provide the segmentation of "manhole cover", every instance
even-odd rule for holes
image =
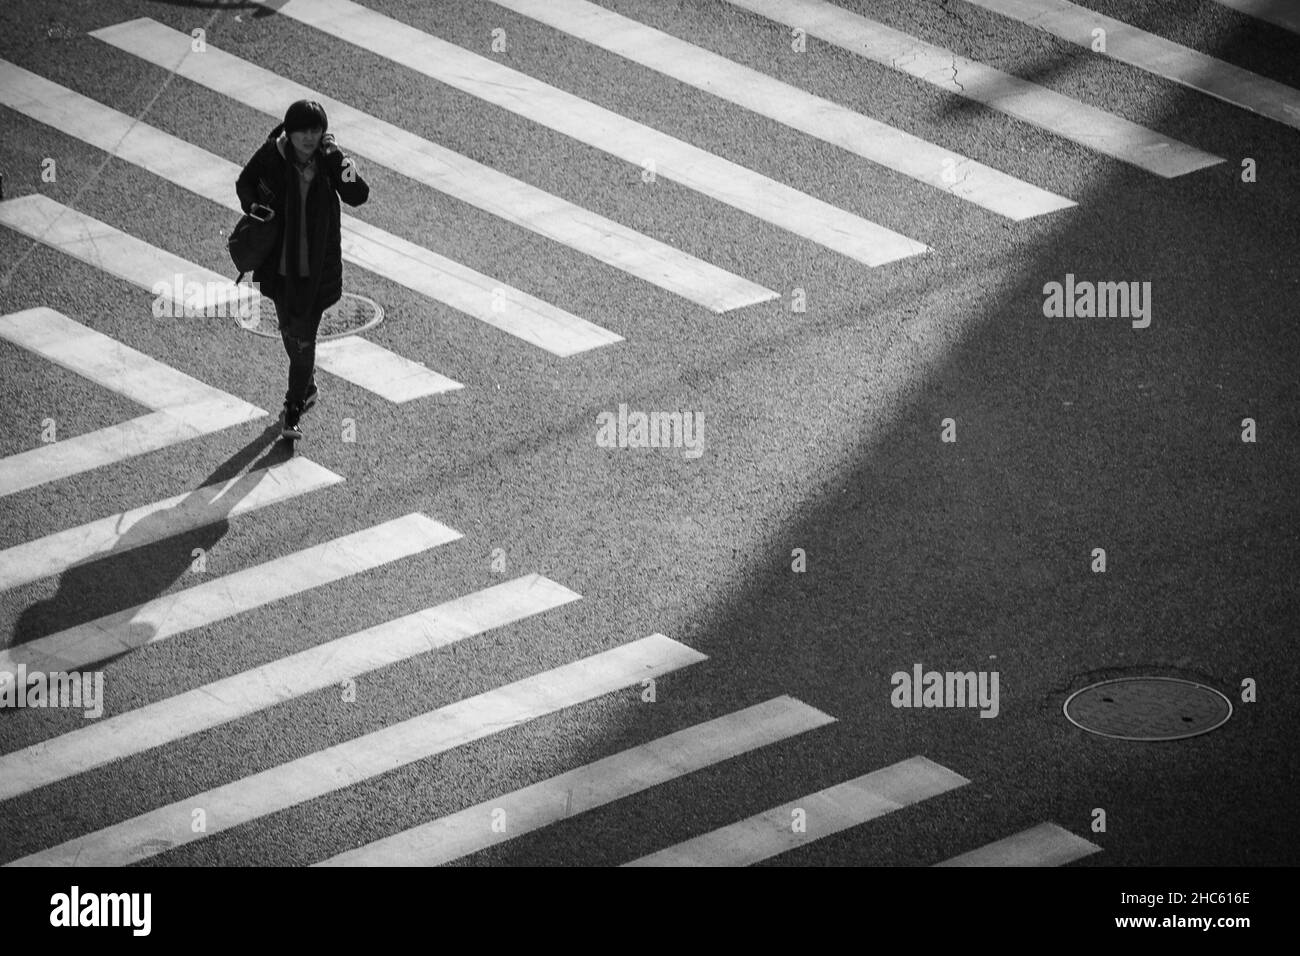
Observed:
[[[1062,707],[1068,719],[1077,726],[1092,733],[1118,739],[1141,741],[1161,741],[1183,739],[1208,732],[1224,724],[1231,717],[1232,705],[1228,698],[1217,690],[1185,680],[1159,677],[1136,677],[1109,680],[1088,686],[1072,694]]]
[[[317,336],[318,341],[330,340],[360,333],[376,326],[382,321],[384,314],[382,307],[367,297],[352,293],[343,293],[341,300],[324,312]],[[236,318],[240,327],[257,335],[276,339],[280,338],[274,305],[263,299],[252,315]]]

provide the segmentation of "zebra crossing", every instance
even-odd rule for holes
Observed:
[[[418,30],[348,0],[322,0],[305,3],[293,1],[276,7],[277,12],[436,80],[636,165],[652,161],[658,175],[677,181],[703,195],[732,207],[874,268],[928,251],[928,245],[831,205],[648,126],[629,119],[558,88]]]
[[[342,482],[343,477],[301,457],[257,471],[77,526],[0,551],[0,592],[61,572],[111,552],[115,554],[178,535],[188,530],[249,513]]]
[[[169,805],[16,861],[16,865],[67,865],[122,866],[351,785],[540,716],[604,695],[702,660],[704,656],[662,635],[653,635],[461,701]],[[196,805],[206,808],[207,829],[196,833],[191,826],[191,809]]]
[[[814,37],[973,102],[977,102],[1084,147],[1166,178],[1176,178],[1224,161],[1217,157],[1117,116],[957,54],[823,0],[728,0],[732,5],[784,24],[802,29]]]
[[[4,865],[128,865],[347,790],[386,773],[708,660],[698,651],[657,632],[435,709],[40,849]],[[143,17],[92,31],[97,40],[248,108],[273,116],[291,99],[316,98],[356,154],[720,316],[771,301],[781,293],[212,46],[193,55],[188,36]],[[696,192],[873,269],[933,251],[930,236],[910,237],[349,0],[274,0],[277,13],[629,163],[653,161],[658,172]],[[129,758],[147,758],[160,748],[397,663],[468,641],[583,599],[561,582],[533,572],[313,646],[0,755],[0,802]],[[495,4],[1015,222],[1065,212],[1076,202],[583,0],[539,4],[492,0]],[[812,741],[837,718],[790,696],[779,696],[674,732],[323,859],[322,865],[441,865],[799,735]],[[416,511],[0,651],[0,669],[79,670],[365,572],[397,569],[403,560],[461,540],[461,532]],[[267,412],[46,307],[0,316],[0,337],[152,409],[139,419],[0,460],[0,496],[11,495],[262,419]],[[820,0],[727,0],[738,8],[786,25],[1158,177],[1175,180],[1225,160]],[[0,593],[221,520],[236,520],[336,486],[348,478],[301,458],[108,515],[0,551]],[[925,801],[968,785],[968,778],[919,754],[629,861],[625,865],[751,865],[896,812],[920,813]],[[357,218],[343,216],[343,256],[349,262],[560,359],[625,341],[606,328]],[[232,212],[236,164],[28,70],[0,60],[0,104]],[[227,302],[246,296],[221,275],[43,195],[0,201],[0,226],[150,292],[167,275],[226,290]],[[1110,56],[1292,126],[1300,116],[1296,92],[1204,56],[1130,31]],[[355,336],[318,345],[319,368],[394,405],[433,399],[464,386],[417,361]],[[933,866],[1066,865],[1102,849],[1054,823],[1048,821]],[[1095,23],[1119,24],[1056,0],[966,0],[1081,43]],[[195,806],[206,808],[207,828],[190,827]],[[491,826],[498,810],[512,821],[505,831]],[[1250,14],[1250,0],[1217,0]]]
[[[1217,98],[1231,105],[1251,111],[1300,130],[1300,92],[1278,82],[1188,48],[1119,20],[1102,15],[1064,0],[962,0],[968,3],[996,13],[1191,89]],[[1102,34],[1106,39],[1104,48],[1099,48],[1096,43]]]
[[[191,38],[149,19],[143,18],[94,31],[91,36],[278,119],[285,103],[307,98],[321,103],[330,117],[331,125],[359,156],[547,237],[719,313],[777,298],[779,294],[570,202],[500,172],[321,93],[209,45],[201,56],[191,53]],[[558,355],[574,354],[583,343],[581,339],[567,349],[549,348]],[[603,344],[599,339],[584,347]]]
[[[794,802],[736,822],[633,861],[627,866],[743,866],[758,863],[802,845],[809,839],[825,837],[969,783],[968,779],[923,757],[916,757],[804,796]],[[801,818],[812,832],[803,831],[793,823]]]
[[[498,281],[347,214],[342,216],[342,252],[343,258],[562,357],[620,340],[618,336]],[[238,176],[239,166],[11,64],[0,64],[0,89],[4,89],[4,104],[139,166],[238,214],[239,202],[229,184]],[[118,275],[151,288],[159,278],[180,274],[187,280],[230,289],[229,297],[241,294],[227,277],[143,248]],[[17,219],[14,225],[41,241],[63,240],[65,250],[75,255],[67,230],[76,217],[62,212],[45,220]],[[391,399],[399,401],[461,387],[444,376],[427,373],[426,387]],[[393,378],[395,369],[378,367],[360,383],[374,391]],[[337,339],[318,352],[318,362],[329,372],[332,352],[340,348]],[[388,358],[386,365],[405,365],[404,381],[416,372],[415,365]],[[364,375],[368,362],[352,362],[339,365]],[[86,254],[101,252],[99,244],[83,243],[74,248]],[[9,205],[11,216],[23,208],[23,199]],[[361,357],[376,365],[377,353]],[[121,259],[116,242],[108,251]]]
[[[8,798],[66,777],[185,737],[280,703],[471,637],[579,599],[576,593],[535,573],[375,626],[132,711],[111,717],[81,729],[0,757],[0,799]]]
[[[0,317],[0,336],[153,409],[151,413],[114,426],[54,443],[0,460],[0,496],[6,496],[263,417],[267,412],[195,379],[49,309],[40,308]],[[47,227],[52,204],[42,197],[28,197],[36,202],[0,203],[0,221],[7,225],[20,220],[9,218],[16,211],[31,209]],[[83,232],[78,238],[68,238],[67,249],[94,248],[107,234]]]
[[[833,718],[793,698],[780,697],[677,732],[636,747],[335,856],[316,865],[325,866],[430,866],[444,864],[499,843],[635,794],[726,759],[833,722]],[[494,830],[490,825],[493,813],[504,813],[511,822],[509,831]]]
[[[167,252],[46,197],[31,195],[0,204],[0,224],[168,300],[178,312],[186,305],[175,301],[175,289],[190,286],[217,290],[217,307],[231,310],[248,287],[236,287],[229,278]],[[318,343],[317,367],[396,403],[462,388],[460,383],[366,340],[356,336]]]
[[[1075,206],[1075,202],[1011,177],[987,166],[784,83],[681,40],[583,0],[558,0],[542,5],[512,0],[494,0],[498,5],[534,19],[783,124],[964,199],[1016,222]]]
[[[19,665],[42,671],[77,670],[116,655],[190,631],[258,607],[381,566],[458,539],[461,534],[424,515],[413,513],[192,587],[98,619],[0,651],[0,669],[12,671]]]

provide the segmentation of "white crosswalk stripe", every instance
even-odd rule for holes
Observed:
[[[221,396],[219,391],[102,333],[49,308],[36,308],[0,317],[0,336],[135,403],[155,410],[198,402]]]
[[[264,417],[266,412],[234,398],[206,401],[164,409],[88,433],[74,436],[0,460],[0,494],[12,494],[162,449],[231,427]]]
[[[177,802],[7,864],[13,866],[123,866],[321,796],[478,739],[704,660],[705,656],[663,636],[656,634],[463,700]],[[206,831],[196,833],[191,826],[191,810],[198,805],[205,809]]]
[[[265,113],[278,117],[285,103],[307,98],[320,102],[330,118],[331,129],[352,152],[520,226],[536,232],[716,312],[724,312],[780,297],[778,293],[728,272],[563,199],[500,172],[208,44],[202,56],[192,54],[190,37],[145,18],[94,31],[92,36]]]
[[[939,867],[977,867],[998,866],[1035,867],[1060,866],[1100,851],[1101,848],[1053,823],[1045,823],[936,864]]]
[[[0,651],[0,670],[16,671],[18,665],[45,672],[69,671],[154,643],[253,609],[398,560],[461,538],[461,534],[422,514],[414,513],[176,592],[81,625]]]
[[[795,801],[666,848],[626,864],[630,866],[740,866],[751,865],[969,783],[967,779],[923,757],[915,757],[837,785],[807,795]]]
[[[0,551],[0,592],[63,571],[69,568],[150,544],[198,527],[243,515],[343,481],[343,477],[301,457],[103,518]]]
[[[0,496],[13,494],[267,416],[265,411],[195,379],[46,307],[0,316],[0,336],[151,409],[152,414],[0,459]],[[39,196],[0,204],[0,223],[26,222],[36,227],[48,222],[54,203]],[[77,237],[65,232],[73,249],[92,249],[110,236],[107,232],[91,229]],[[24,220],[19,214],[25,208],[35,214]]]
[[[1164,177],[1177,177],[1225,161],[1217,157],[1114,115],[924,41],[823,0],[727,0],[733,5],[782,23],[806,30],[808,34],[949,92],[984,105],[1088,148]]]
[[[1088,49],[1094,49],[1094,31],[1104,30],[1105,47],[1101,54],[1300,130],[1300,91],[1115,19],[1063,0],[964,0],[971,4],[997,13]]]
[[[123,714],[108,717],[79,729],[0,757],[0,800],[9,799],[38,787],[168,743],[326,687],[578,600],[577,593],[534,573],[348,635]]]
[[[41,195],[35,194],[0,203],[0,223],[33,239],[174,302],[174,290],[192,284],[217,291],[215,302],[235,302],[250,286],[236,287],[230,278],[183,259]],[[319,368],[396,401],[439,394],[464,387],[459,383],[370,342],[358,347],[352,338],[318,342],[315,361]],[[366,357],[376,365],[368,367],[355,360],[360,349],[373,353]]]
[[[522,0],[492,0],[498,4],[746,108],[1015,221],[1023,220],[1074,206],[1074,202],[856,112],[824,98],[815,96],[716,54],[582,0],[549,0],[544,5]]]
[[[781,697],[669,735],[430,822],[340,854],[318,865],[345,866],[428,866],[439,865],[609,803],[749,751],[833,722],[833,718],[790,697]],[[504,811],[508,831],[495,831],[491,824],[494,812]]]
[[[412,361],[366,339],[354,335],[317,343],[315,357],[317,367],[395,403],[402,403],[459,389],[461,385],[417,362]]]
[[[925,244],[838,208],[746,168],[545,83],[346,0],[292,0],[284,4],[274,0],[278,14],[302,21],[328,34],[529,119],[638,166],[653,159],[657,174],[870,266],[878,266],[929,251]]]
[[[1214,0],[1216,3],[1298,34],[1300,34],[1300,5],[1291,0]]]
[[[342,258],[562,357],[619,341],[621,337],[510,286],[345,213],[341,216]],[[78,138],[239,214],[241,210],[233,185],[242,167],[12,64],[0,60],[0,103]],[[462,386],[431,371],[426,378],[430,395]],[[316,355],[326,369],[331,342],[323,342]],[[155,272],[148,285],[174,272],[170,269]],[[204,281],[223,281],[223,277],[206,272]]]

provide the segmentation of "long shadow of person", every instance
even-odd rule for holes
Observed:
[[[266,478],[269,467],[292,458],[292,447],[275,441],[279,428],[272,424],[223,463],[178,503],[140,519],[114,540],[112,546],[62,573],[56,594],[25,609],[18,620],[10,652],[30,669],[50,672],[80,670],[93,661],[108,661],[154,640],[163,611],[148,607],[193,566],[196,548],[206,554],[228,532],[230,512]],[[267,445],[271,446],[245,475],[238,475]],[[185,530],[173,531],[180,524]]]

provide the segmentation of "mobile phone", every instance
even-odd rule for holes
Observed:
[[[259,221],[266,222],[274,217],[274,210],[260,203],[253,203],[250,207],[250,216]]]

